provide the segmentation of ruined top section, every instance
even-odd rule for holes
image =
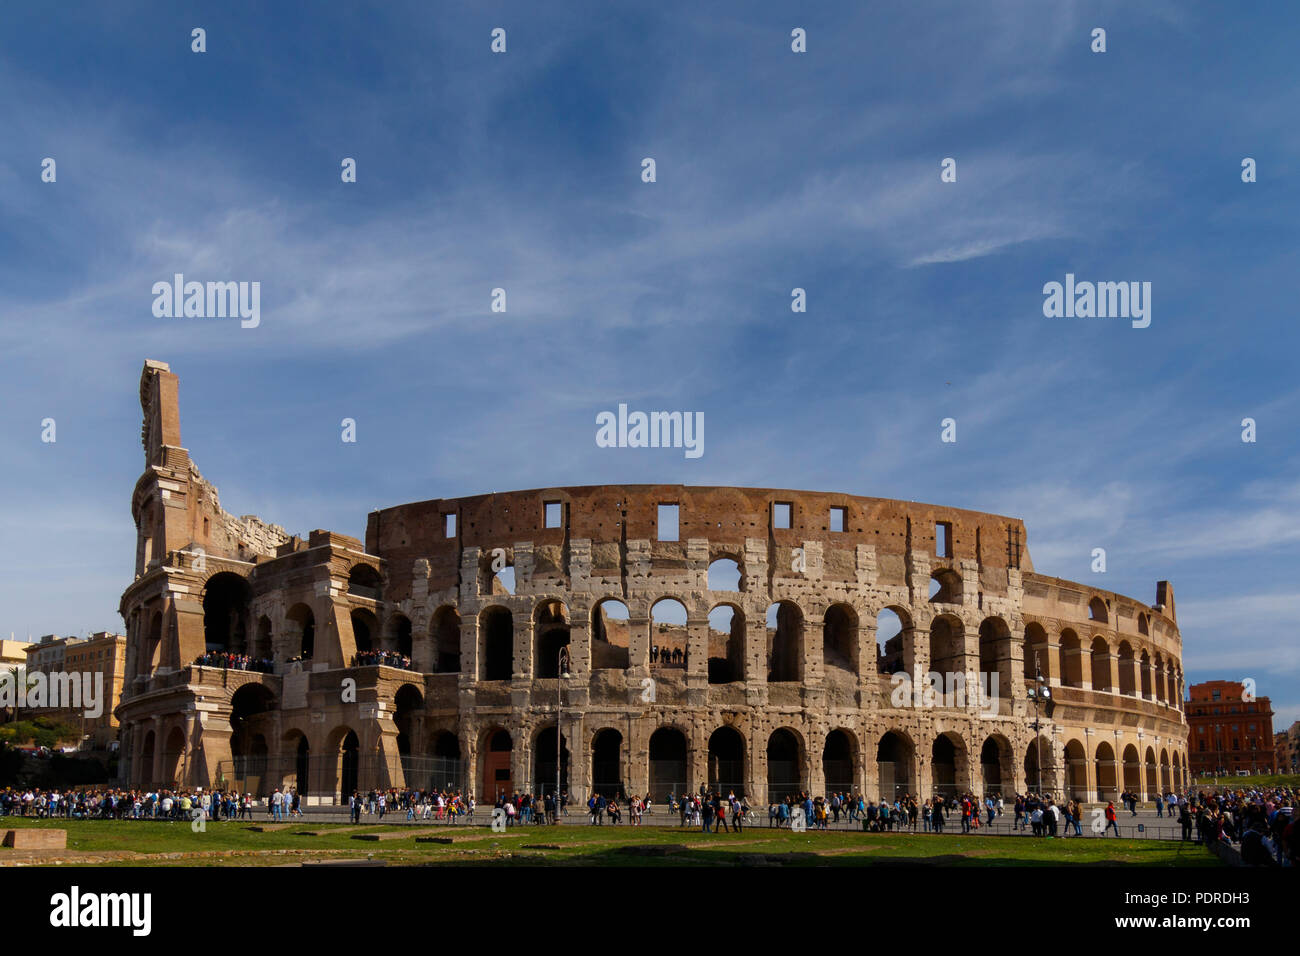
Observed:
[[[398,570],[423,557],[450,570],[457,567],[461,548],[507,548],[518,542],[531,542],[536,549],[564,548],[574,541],[589,541],[593,547],[642,540],[657,549],[659,542],[706,540],[712,557],[744,555],[747,541],[764,539],[779,547],[802,547],[811,541],[837,551],[868,547],[881,557],[928,553],[934,566],[951,566],[971,560],[983,568],[1032,571],[1023,523],[1020,519],[934,505],[835,493],[777,489],[668,485],[605,485],[539,489],[419,502],[371,512],[368,523],[365,551],[385,558]],[[664,528],[660,526],[661,506],[669,506]],[[667,525],[675,506],[676,528]]]
[[[143,412],[142,439],[147,466],[163,464],[165,446],[181,447],[178,396],[178,377],[171,372],[167,363],[154,360],[146,360],[142,373],[140,385],[140,399]]]

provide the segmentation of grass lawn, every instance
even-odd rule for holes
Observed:
[[[375,858],[399,865],[671,865],[846,866],[908,864],[955,866],[1023,866],[1064,864],[1168,867],[1221,865],[1209,852],[1198,846],[1170,841],[1090,837],[1052,840],[1018,837],[828,832],[800,833],[756,827],[739,834],[706,834],[694,829],[617,826],[522,827],[495,834],[488,827],[390,826],[297,823],[268,832],[253,832],[248,821],[208,822],[204,832],[194,833],[189,822],[0,820],[0,829],[23,826],[67,829],[68,850],[24,851],[0,848],[0,865],[126,865],[173,866],[295,865],[303,862]],[[356,834],[401,834],[401,837],[374,842],[353,839]],[[417,843],[416,836],[451,838],[451,844]]]
[[[1255,787],[1284,785],[1290,787],[1300,787],[1300,775],[1284,774],[1262,775],[1241,777],[1235,776],[1203,777],[1195,778],[1193,788],[1218,789],[1239,789]]]

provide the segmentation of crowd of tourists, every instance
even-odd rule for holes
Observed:
[[[176,790],[160,789],[155,790],[99,788],[95,789],[74,789],[8,788],[0,791],[0,816],[28,817],[37,819],[58,818],[64,819],[209,820],[252,819],[257,799],[252,794],[226,790],[207,791],[202,788]],[[301,816],[295,791],[292,795],[292,809]]]
[[[476,806],[474,798],[448,786],[443,789],[373,789],[365,793],[356,790],[347,800],[351,821],[359,824],[364,816],[374,816],[377,822],[383,821],[386,816],[393,815],[408,821],[420,820],[453,823],[470,821]]]
[[[412,662],[410,657],[394,651],[384,650],[358,651],[353,657],[352,666],[359,667],[380,665],[407,670],[411,669]]]
[[[540,798],[531,793],[515,791],[509,794],[502,793],[497,796],[493,808],[494,816],[498,810],[504,817],[506,826],[555,824],[557,820],[557,804],[553,793],[546,793]],[[562,791],[558,807],[560,818],[568,815],[570,799],[568,791]],[[622,816],[616,805],[610,815],[611,822],[617,822]],[[603,804],[600,820],[593,819],[593,823],[603,821],[605,815]]]
[[[732,789],[725,796],[720,792],[701,787],[699,794],[668,794],[667,807],[670,817],[676,814],[680,827],[699,826],[705,832],[742,832],[745,824],[754,825],[754,814],[743,796],[738,797]]]
[[[843,820],[872,832],[972,832],[987,828],[1009,811],[1011,832],[1028,832],[1043,838],[1084,836],[1085,815],[1092,836],[1120,835],[1115,801],[1085,810],[1077,800],[1034,794],[1016,795],[1008,806],[1001,796],[968,793],[920,800],[908,794],[880,802],[842,791],[815,797],[805,791],[769,802],[766,825],[777,828],[825,830]],[[0,816],[78,819],[213,820],[253,819],[258,810],[277,822],[303,818],[304,804],[295,787],[279,788],[262,798],[232,789],[13,788],[0,789]],[[1244,863],[1261,866],[1300,866],[1300,788],[1279,786],[1247,789],[1195,789],[1158,795],[1153,802],[1158,816],[1179,823],[1182,840],[1208,844],[1225,841],[1238,847]],[[444,789],[380,789],[352,793],[347,802],[354,824],[369,815],[378,822],[395,813],[407,821],[472,822],[476,806],[474,797],[450,786]],[[743,795],[702,786],[697,794],[669,793],[666,803],[668,818],[682,827],[699,827],[706,832],[739,831],[757,821]],[[491,810],[500,810],[507,827],[558,823],[555,793],[514,792],[498,794]],[[642,824],[645,815],[654,812],[650,797],[593,792],[585,803],[589,825]],[[1118,797],[1121,808],[1136,816],[1139,799],[1125,792]],[[558,804],[558,818],[568,817],[571,798],[563,791]]]
[[[266,658],[254,658],[250,655],[213,651],[208,651],[193,662],[197,665],[233,670],[239,670],[272,673],[274,669],[274,661]]]
[[[1300,787],[1274,786],[1259,788],[1243,788],[1197,789],[1177,797],[1178,817],[1182,830],[1182,839],[1190,841],[1193,828],[1196,833],[1196,842],[1209,844],[1225,840],[1237,845],[1244,863],[1257,866],[1300,866]]]

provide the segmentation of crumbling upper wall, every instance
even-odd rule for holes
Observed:
[[[563,562],[571,541],[590,540],[593,560],[617,555],[631,541],[649,541],[654,567],[670,568],[684,560],[684,549],[690,539],[707,539],[710,558],[744,556],[747,539],[766,538],[779,556],[812,542],[820,544],[825,575],[853,580],[859,545],[874,548],[881,583],[904,584],[908,553],[926,553],[931,568],[960,567],[962,562],[976,562],[990,591],[1005,591],[1007,568],[1032,571],[1023,523],[1020,519],[940,506],[832,493],[777,489],[666,485],[617,485],[552,488],[417,502],[370,513],[365,550],[388,561],[391,583],[404,591],[413,561],[423,558],[430,562],[430,590],[456,586],[462,548],[509,548],[518,542],[530,542],[545,560]],[[658,505],[675,503],[680,508],[677,542],[659,542]],[[558,501],[564,509],[560,528],[545,528],[545,504]],[[773,505],[791,504],[790,528],[774,528]],[[936,526],[943,522],[951,531],[946,555],[936,554]],[[831,531],[830,509],[844,508],[844,531]],[[447,515],[456,515],[455,536],[445,534]]]
[[[168,552],[189,548],[200,548],[209,555],[249,562],[259,555],[272,556],[289,537],[282,527],[265,522],[255,515],[235,516],[222,509],[215,486],[204,478],[181,445],[178,380],[166,363],[150,360],[145,363],[141,378],[142,438],[146,459],[146,471],[137,485],[132,508],[139,530],[137,575],[163,560]]]

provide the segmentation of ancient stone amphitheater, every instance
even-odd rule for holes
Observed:
[[[1096,801],[1124,789],[1148,796],[1184,782],[1188,763],[1180,648],[1172,587],[1158,582],[1154,604],[1034,572],[1021,520],[910,502],[806,491],[663,485],[567,487],[417,502],[370,513],[365,540],[315,530],[304,541],[258,519],[227,514],[180,444],[177,376],[151,360],[140,380],[146,467],[131,500],[138,531],[136,575],[120,601],[129,636],[126,685],[121,706],[124,784],[298,788],[313,803],[335,803],[356,788],[454,786],[485,800],[512,789],[624,792],[655,798],[712,783],[762,801],[791,792],[859,791],[871,798],[901,794],[1052,792]],[[901,681],[933,674],[971,691],[937,697]]]

